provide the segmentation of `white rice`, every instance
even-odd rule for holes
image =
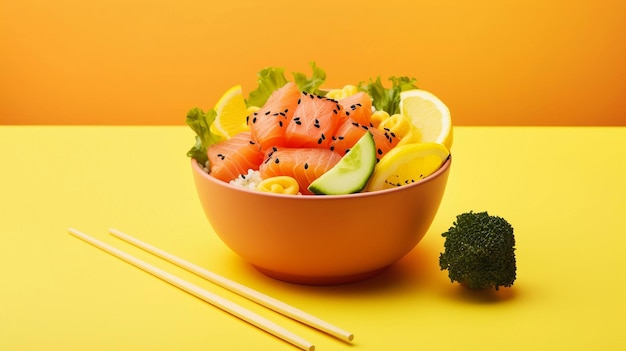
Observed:
[[[240,175],[235,179],[230,181],[229,183],[236,186],[249,189],[256,189],[257,185],[262,181],[260,173],[257,169],[257,171],[249,169],[247,173]]]

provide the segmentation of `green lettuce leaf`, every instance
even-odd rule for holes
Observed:
[[[305,74],[297,72],[293,72],[294,80],[296,84],[300,91],[306,92],[319,95],[324,95],[319,89],[326,79],[326,75],[325,71],[316,66],[315,62],[309,62],[312,69],[312,74],[311,78],[307,78]]]
[[[263,69],[257,73],[257,79],[258,85],[257,89],[251,91],[247,100],[246,101],[246,106],[255,106],[262,107],[273,92],[284,85],[288,82],[284,75],[284,68],[269,67],[264,69]]]
[[[359,89],[369,94],[372,98],[374,107],[379,110],[385,111],[391,115],[398,113],[400,113],[399,107],[400,99],[400,92],[413,89],[417,89],[416,83],[416,79],[404,76],[398,77],[390,77],[389,80],[393,85],[389,88],[385,88],[382,83],[379,75],[375,80],[371,79],[367,82],[360,82],[358,86]]]
[[[199,108],[192,108],[187,114],[185,121],[186,124],[196,133],[194,146],[187,152],[187,156],[196,159],[202,166],[208,163],[207,150],[208,146],[221,141],[221,137],[212,133],[210,130],[210,126],[216,118],[216,113],[214,109],[209,110],[206,113]]]

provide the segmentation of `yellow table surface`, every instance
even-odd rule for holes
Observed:
[[[408,255],[376,278],[348,285],[319,287],[298,285],[273,280],[257,272],[222,244],[206,221],[195,193],[186,152],[193,142],[193,133],[186,127],[95,127],[1,126],[0,135],[1,180],[0,197],[0,350],[296,350],[292,346],[68,234],[67,227],[74,227],[253,310],[313,342],[318,350],[454,350],[464,349],[503,350],[625,350],[626,275],[626,128],[574,127],[456,127],[453,166],[441,208],[424,240]],[[440,234],[450,226],[459,212],[484,210],[505,218],[514,226],[517,244],[518,277],[513,288],[489,294],[470,292],[449,281],[446,273],[438,269],[438,257],[444,244]],[[107,228],[114,227],[204,267],[266,293],[355,333],[354,345],[347,344],[267,310],[108,235]]]

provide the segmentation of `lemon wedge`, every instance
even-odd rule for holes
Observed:
[[[422,142],[431,142],[443,144],[449,149],[451,148],[453,139],[452,126],[450,112],[447,106],[435,95],[425,90],[417,89],[400,92],[400,102],[399,106],[401,113],[408,117],[415,126],[420,130]]]
[[[440,168],[450,155],[449,151],[443,144],[431,142],[424,143],[415,143],[398,145],[385,154],[375,166],[373,174],[368,183],[365,191],[374,191],[398,187],[416,182],[430,175]]]
[[[210,128],[211,132],[227,139],[241,132],[249,130],[249,127],[246,122],[246,117],[248,114],[248,109],[245,102],[242,91],[242,87],[240,85],[236,85],[227,90],[218,101],[214,108],[216,112],[216,117]]]

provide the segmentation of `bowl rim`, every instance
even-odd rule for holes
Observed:
[[[191,164],[193,171],[198,173],[204,178],[213,183],[236,191],[274,198],[302,199],[302,201],[321,201],[335,199],[357,198],[366,197],[378,196],[395,192],[401,191],[422,185],[431,181],[437,178],[448,170],[451,166],[452,158],[451,153],[438,170],[426,177],[414,183],[398,187],[369,192],[364,192],[341,195],[316,195],[296,196],[288,194],[282,194],[257,191],[236,186],[218,179],[212,176],[201,167],[195,158],[191,158]]]

